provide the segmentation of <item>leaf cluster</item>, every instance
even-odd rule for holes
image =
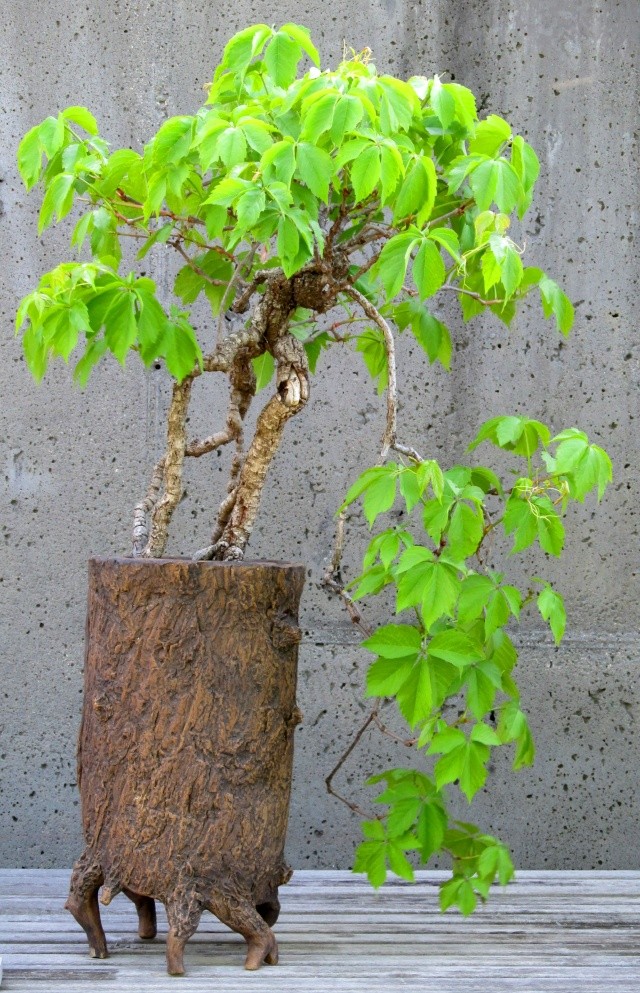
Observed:
[[[367,670],[366,695],[392,699],[415,735],[414,745],[433,760],[432,777],[399,769],[383,776],[388,788],[377,801],[388,806],[387,816],[365,826],[365,840],[358,850],[357,864],[376,886],[384,880],[387,868],[410,879],[413,872],[405,854],[416,850],[424,863],[436,852],[447,852],[453,859],[453,878],[441,888],[442,907],[455,904],[467,914],[496,877],[509,878],[510,862],[504,846],[469,826],[449,825],[444,789],[454,782],[469,802],[485,784],[493,748],[513,745],[513,769],[532,763],[536,751],[514,674],[518,653],[506,629],[533,603],[559,645],[567,620],[562,596],[550,583],[533,576],[530,589],[523,591],[486,565],[486,546],[498,528],[513,541],[512,554],[538,543],[543,552],[559,557],[564,543],[563,517],[570,500],[582,501],[595,489],[599,500],[611,478],[611,463],[605,451],[576,429],[568,429],[553,437],[544,423],[519,416],[500,416],[483,423],[469,450],[487,441],[525,463],[527,472],[509,486],[488,466],[457,466],[444,472],[434,459],[393,462],[364,471],[347,493],[342,509],[360,499],[370,527],[401,500],[407,522],[401,527],[390,527],[374,535],[365,554],[363,573],[353,583],[355,599],[393,588],[398,621],[379,627],[362,645],[376,657]]]
[[[72,249],[88,252],[102,276],[87,283],[85,262],[67,263],[67,279],[56,269],[20,309],[18,328],[26,324],[25,351],[31,373],[40,379],[51,356],[68,360],[75,348],[85,347],[75,374],[82,384],[102,354],[111,353],[120,361],[132,350],[147,364],[161,357],[176,380],[184,378],[201,358],[189,312],[201,294],[208,299],[213,316],[232,307],[236,294],[261,269],[279,269],[289,278],[320,258],[329,261],[338,250],[351,260],[349,278],[399,330],[409,329],[429,358],[449,368],[452,349],[450,331],[425,305],[443,288],[457,293],[464,321],[487,310],[508,325],[521,298],[537,286],[545,316],[555,316],[560,331],[569,331],[574,310],[563,292],[540,268],[522,266],[522,250],[507,236],[512,212],[522,217],[530,203],[539,168],[534,150],[496,114],[479,121],[473,93],[461,85],[419,75],[404,81],[378,71],[368,57],[354,53],[335,69],[321,69],[319,55],[306,29],[290,22],[277,30],[265,24],[252,25],[229,40],[210,87],[207,102],[194,114],[169,118],[139,153],[127,147],[111,151],[89,110],[72,106],[29,130],[20,144],[17,162],[27,190],[40,183],[44,192],[38,226],[39,234],[77,209],[80,213],[71,238]],[[140,262],[149,252],[172,251],[182,264],[173,281],[174,304],[163,304],[149,280],[145,287],[147,313],[157,319],[166,348],[157,347],[138,317],[143,308],[134,290],[124,290],[111,307],[95,306],[104,322],[99,327],[84,314],[92,296],[103,297],[107,283],[135,285],[141,273],[118,276],[125,239],[135,239]],[[387,385],[387,354],[379,329],[365,323],[340,341],[353,341],[381,392]],[[304,341],[314,361],[336,338],[310,325]],[[259,383],[266,386],[274,363],[262,357]],[[338,299],[352,325],[356,320],[347,295]],[[303,59],[312,67],[298,75]],[[58,330],[65,319],[71,326],[62,333]]]

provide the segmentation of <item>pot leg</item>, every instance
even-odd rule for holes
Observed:
[[[183,952],[188,939],[196,932],[202,912],[203,907],[195,892],[180,888],[166,901],[166,908],[169,925],[166,950],[167,968],[168,974],[178,976],[184,974]]]
[[[137,894],[123,886],[123,892],[134,904],[137,910],[139,923],[138,928],[138,934],[141,939],[152,939],[156,937],[157,933],[157,923],[155,902],[153,898]]]
[[[278,948],[274,934],[257,909],[247,900],[214,897],[207,906],[220,921],[245,938],[248,948],[245,964],[245,969],[253,971],[258,969],[263,964],[276,965],[278,961]]]
[[[86,849],[74,865],[71,878],[69,895],[64,907],[69,911],[84,930],[87,936],[91,957],[103,959],[108,958],[108,952],[105,935],[101,922],[98,900],[98,891],[104,880],[102,868],[90,849]]]

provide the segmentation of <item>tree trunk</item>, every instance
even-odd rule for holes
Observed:
[[[289,804],[294,728],[300,717],[295,702],[298,631],[296,614],[304,580],[304,567],[278,563],[226,563],[173,560],[94,559],[90,561],[84,708],[78,751],[78,773],[86,848],[73,870],[68,908],[87,932],[92,956],[107,956],[96,896],[101,885],[103,904],[121,890],[137,904],[142,938],[155,936],[155,898],[166,904],[170,929],[167,944],[168,972],[181,975],[183,946],[196,929],[203,909],[209,910],[248,940],[247,969],[277,961],[277,946],[269,925],[278,918],[278,888],[291,874],[283,856]]]

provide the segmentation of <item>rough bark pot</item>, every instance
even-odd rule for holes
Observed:
[[[278,889],[292,874],[284,859],[293,754],[293,730],[300,717],[295,701],[298,640],[297,611],[304,580],[304,567],[281,563],[222,563],[179,560],[91,559],[89,566],[84,705],[78,750],[78,774],[86,848],[73,869],[67,908],[86,931],[92,956],[103,959],[108,953],[99,913],[98,890],[105,905],[121,890],[137,905],[140,937],[155,937],[155,899],[165,903],[168,918],[167,967],[170,974],[183,974],[183,949],[206,908],[248,941],[246,969],[277,963],[277,946],[271,927],[279,912]]]

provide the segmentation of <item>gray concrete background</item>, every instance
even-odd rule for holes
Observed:
[[[519,235],[527,241],[529,258],[561,280],[578,307],[574,335],[564,344],[534,304],[508,333],[492,321],[451,322],[457,350],[451,375],[430,367],[409,341],[401,341],[402,437],[448,464],[463,458],[464,446],[482,420],[500,412],[527,412],[560,428],[577,423],[612,452],[616,482],[600,509],[591,502],[569,514],[567,551],[561,562],[532,558],[532,569],[554,580],[567,597],[569,632],[559,651],[533,617],[522,629],[520,677],[539,747],[537,766],[514,777],[500,759],[473,816],[509,842],[521,867],[618,868],[640,866],[638,704],[638,463],[637,406],[640,358],[632,311],[639,273],[634,238],[638,215],[634,136],[638,90],[636,0],[554,2],[518,0],[399,2],[384,0],[291,3],[112,0],[23,0],[21,5],[5,3],[0,78],[0,197],[2,201],[0,471],[0,865],[67,866],[81,847],[74,753],[81,703],[86,558],[128,549],[131,507],[143,491],[149,467],[160,447],[168,383],[163,373],[101,367],[84,394],[73,389],[66,368],[51,370],[41,388],[33,387],[11,329],[16,303],[44,271],[67,256],[68,225],[36,238],[37,194],[26,197],[13,164],[18,138],[41,118],[71,103],[94,109],[110,142],[139,148],[168,115],[195,110],[227,36],[250,22],[296,20],[311,26],[325,65],[338,60],[344,38],[357,49],[372,46],[378,66],[399,75],[446,72],[478,93],[486,109],[503,115],[536,146],[543,164],[535,204]],[[251,554],[305,561],[310,571],[303,602],[300,701],[306,717],[298,733],[289,854],[294,867],[349,866],[359,827],[348,812],[325,795],[323,781],[363,710],[361,691],[367,659],[338,604],[316,586],[332,539],[332,513],[361,465],[374,463],[384,412],[355,355],[341,352],[322,361],[308,410],[287,427],[287,444],[273,466]],[[177,513],[170,552],[187,555],[206,541],[225,465],[216,460],[189,467],[188,497]],[[361,783],[373,770],[412,759],[382,739],[370,735],[349,762],[340,784],[362,799]],[[224,392],[216,381],[199,383],[192,423],[194,434],[206,430],[224,410]],[[367,536],[356,516],[351,520],[347,572],[353,576]],[[169,274],[152,259],[147,270],[167,290]],[[369,609],[371,623],[386,616],[380,603]]]

